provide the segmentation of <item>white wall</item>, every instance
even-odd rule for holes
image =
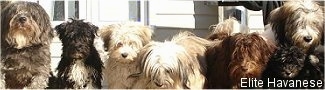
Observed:
[[[213,24],[216,24],[218,21],[218,10],[217,6],[213,6],[205,5],[203,1],[169,1],[163,0],[159,1],[157,0],[155,1],[150,1],[149,4],[149,25],[151,25],[156,28],[155,29],[155,37],[153,37],[154,40],[163,41],[176,34],[182,29],[186,29],[191,31],[198,35],[198,36],[205,37],[209,31],[208,32],[208,27]]]

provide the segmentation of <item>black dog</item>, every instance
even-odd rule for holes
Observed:
[[[59,25],[54,28],[56,29],[63,46],[63,52],[61,56],[62,58],[57,68],[58,72],[58,78],[59,88],[73,88],[77,89],[90,88],[102,88],[101,84],[103,64],[100,58],[99,54],[93,45],[95,36],[98,29],[98,27],[89,23],[86,23],[82,21],[84,20],[80,20],[70,19],[72,20],[67,22]]]
[[[45,11],[39,4],[31,2],[16,2],[8,5],[2,10],[1,15],[1,62],[3,66],[2,69],[5,79],[6,88],[13,88],[17,89],[26,88],[31,88],[42,89],[48,87],[47,83],[50,76],[50,64],[51,60],[50,53],[50,44],[54,36],[49,17]]]
[[[262,78],[265,83],[269,81],[266,79],[270,79],[272,82],[274,77],[277,80],[297,80],[299,81],[308,80],[308,82],[311,80],[317,81],[318,80],[322,80],[323,78],[321,72],[321,68],[320,70],[319,65],[320,61],[319,58],[313,55],[309,55],[304,53],[303,50],[295,46],[281,46],[274,54],[270,59],[266,68],[263,73]],[[293,87],[286,86],[288,87],[274,87],[273,85],[267,86],[269,85],[263,85],[263,88],[323,88],[321,87],[310,87],[312,86],[305,87],[301,86]]]

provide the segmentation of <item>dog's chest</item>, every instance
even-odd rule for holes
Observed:
[[[90,68],[85,65],[81,60],[79,60],[74,63],[76,64],[73,64],[69,74],[70,74],[68,78],[70,80],[74,81],[75,83],[74,87],[77,88],[87,88],[87,87],[91,88],[93,86],[89,83],[92,82],[90,78],[90,75],[94,73],[92,71],[94,70],[89,70]],[[88,84],[90,85],[87,85]]]

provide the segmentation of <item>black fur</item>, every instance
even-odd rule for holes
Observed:
[[[48,79],[50,75],[51,70],[50,69],[50,63],[51,59],[50,54],[50,48],[49,44],[51,43],[53,36],[53,31],[51,27],[49,17],[43,8],[39,4],[31,2],[16,2],[10,4],[3,9],[1,13],[1,62],[3,66],[2,72],[5,76],[6,88],[13,88],[17,89],[26,88],[32,88],[41,89],[47,87]],[[18,34],[25,37],[26,37],[25,42],[29,42],[21,47],[17,48],[16,38],[17,37],[13,36]],[[18,22],[16,18],[20,16],[26,16],[26,22]],[[17,27],[23,28],[30,27],[38,27],[31,29],[25,29],[26,31],[20,31]],[[25,24],[21,26],[14,25],[10,25],[10,22],[16,24]],[[10,33],[15,32],[17,33]]]
[[[322,80],[323,82],[323,74],[321,74],[321,71],[318,65],[320,64],[318,56],[313,58],[312,59],[313,55],[308,55],[304,53],[301,49],[294,46],[281,46],[273,55],[268,63],[267,67],[264,71],[262,77],[263,82],[267,83],[268,82],[268,78],[272,80],[272,82],[274,77],[277,80],[301,80],[299,81],[305,80],[309,80],[307,81],[313,80],[317,81],[318,80]],[[304,86],[298,87],[273,87],[273,85],[269,86],[268,86],[264,83],[263,88],[318,88],[316,87],[302,87]],[[292,73],[292,76],[289,76],[289,73]],[[287,72],[288,74],[285,73]]]
[[[82,21],[84,20],[80,20],[70,19],[72,20],[67,22],[59,25],[54,28],[56,29],[63,46],[63,52],[61,56],[62,58],[57,68],[58,72],[58,77],[59,88],[73,88],[77,89],[88,88],[102,88],[101,84],[103,64],[100,58],[99,54],[93,45],[95,36],[98,29],[98,27],[89,23],[86,23]],[[73,66],[75,65],[80,65],[81,68],[85,68],[86,69],[81,69],[81,71],[73,71],[74,67]],[[84,75],[80,75],[79,77],[75,77],[71,74],[81,73],[79,72],[86,72],[86,74]],[[78,80],[74,78],[83,78]]]

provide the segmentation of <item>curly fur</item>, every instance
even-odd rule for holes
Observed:
[[[136,66],[137,64],[135,59],[140,49],[141,48],[147,44],[151,39],[152,34],[152,30],[148,27],[135,22],[125,22],[121,23],[113,24],[103,28],[100,36],[101,36],[104,41],[104,47],[108,52],[108,60],[106,60],[105,65],[105,79],[108,85],[108,88],[117,88],[121,89],[130,88],[134,82],[135,78],[129,78],[130,75],[136,72]]]
[[[320,62],[320,59],[313,55],[308,55],[304,53],[301,49],[295,46],[281,46],[275,53],[271,58],[267,65],[266,69],[263,73],[262,79],[266,82],[267,82],[267,78],[275,78],[281,80],[315,80],[315,81],[319,80],[323,80],[323,74],[320,69],[319,64],[324,64]],[[273,87],[272,85],[269,87],[265,84],[264,88],[316,88],[314,87]]]
[[[209,26],[209,30],[212,31],[208,36],[208,40],[222,40],[236,33],[245,33],[245,31],[248,31],[246,27],[241,26],[239,22],[235,19],[237,18],[232,17],[220,23],[212,25]]]
[[[145,46],[140,52],[138,59],[141,60],[141,66],[139,75],[139,79],[136,83],[133,88],[140,88],[151,89],[155,88],[157,89],[162,88],[177,89],[182,89],[186,88],[197,89],[204,88],[205,80],[206,80],[205,76],[206,70],[205,55],[206,47],[210,42],[204,39],[200,38],[189,32],[183,32],[176,36],[170,41],[160,42],[152,42]]]
[[[239,34],[241,33],[228,37],[220,42],[216,42],[208,49],[213,49],[207,51],[207,56],[209,56],[207,59],[208,63],[214,63],[209,65],[208,74],[208,80],[209,88],[240,88],[240,78],[255,78],[259,79],[267,63],[276,46],[271,43],[266,42],[262,37],[255,33],[249,34]]]
[[[269,62],[268,63],[267,67],[264,72],[263,75],[269,75],[265,77],[267,77],[271,78],[271,77],[280,79],[284,79],[293,78],[297,76],[300,72],[304,66],[305,58],[306,58],[306,54],[303,53],[301,49],[294,46],[289,47],[287,46],[285,47],[280,47],[280,49],[276,51],[272,57],[271,57]]]
[[[270,27],[272,27],[265,30],[268,31],[264,34],[274,34],[270,36],[267,37],[270,38],[275,38],[269,40],[274,40],[280,45],[288,44],[296,46],[300,48],[302,48],[305,53],[310,52],[317,46],[318,46],[321,41],[321,39],[324,34],[324,12],[321,6],[320,6],[316,3],[310,0],[300,0],[296,1],[289,1],[287,2],[282,6],[272,11],[270,15]]]
[[[95,38],[98,27],[89,23],[85,22],[82,20],[71,19],[71,21],[66,22],[59,25],[55,27],[56,30],[62,43],[63,49],[62,47],[63,52],[61,56],[62,57],[57,68],[58,71],[57,76],[60,78],[58,79],[59,87],[57,88],[66,88],[83,89],[102,88],[101,84],[102,76],[102,72],[103,64],[100,58],[99,54],[93,44],[94,44],[94,38]]]
[[[14,89],[29,88],[41,89],[47,87],[48,79],[50,75],[50,61],[51,61],[49,44],[51,43],[53,36],[53,31],[51,28],[49,17],[43,8],[39,4],[30,2],[16,2],[10,4],[6,6],[1,13],[1,20],[2,24],[1,29],[1,58],[3,67],[2,71],[5,75],[6,88],[16,88]]]

